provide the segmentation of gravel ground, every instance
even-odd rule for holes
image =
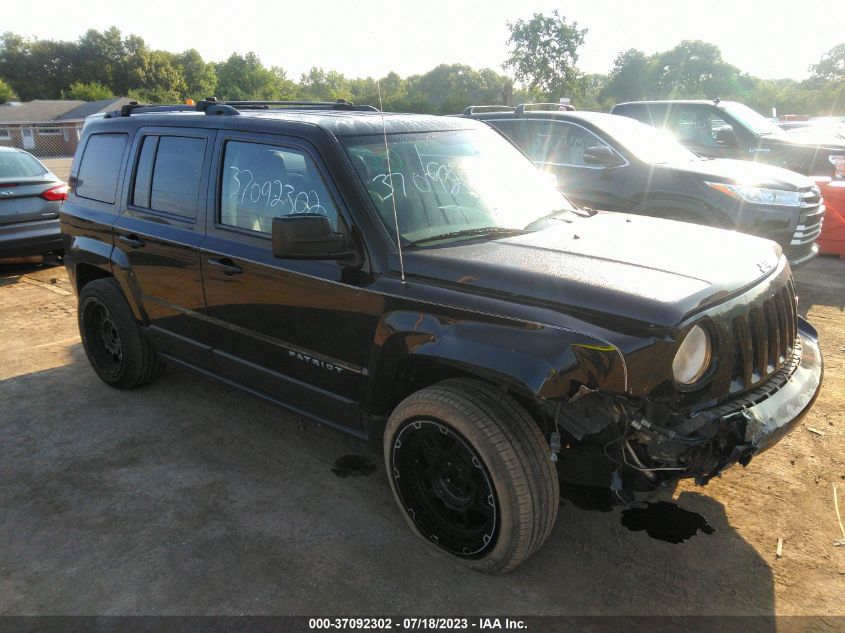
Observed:
[[[183,369],[169,369],[159,381],[132,392],[118,392],[100,383],[87,363],[77,334],[75,302],[62,267],[0,266],[0,614],[485,614],[845,614],[845,548],[832,545],[841,536],[833,508],[832,484],[839,484],[840,506],[845,506],[845,262],[822,257],[797,272],[800,308],[820,331],[827,378],[816,407],[793,433],[746,468],[736,467],[704,488],[685,483],[663,498],[702,515],[716,531],[675,545],[624,527],[620,508],[586,511],[564,498],[556,528],[541,552],[508,576],[487,578],[420,547],[394,508],[379,455],[351,439],[288,414],[276,406]],[[336,460],[376,464],[375,472],[337,470]],[[775,555],[778,538],[784,539],[782,558]]]

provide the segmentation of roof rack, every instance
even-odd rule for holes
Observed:
[[[515,107],[503,105],[476,105],[467,107],[463,112],[463,115],[470,116],[477,113],[488,112],[513,112]]]
[[[310,101],[306,100],[290,101],[227,101],[219,102],[240,109],[264,109],[279,108],[302,109],[321,109],[355,111],[380,111],[372,105],[357,105],[345,99],[339,99],[335,101]]]
[[[264,109],[268,110],[272,108],[340,110],[351,111],[379,111],[371,105],[362,105],[358,106],[346,100],[342,99],[332,102],[310,101],[219,101],[214,97],[209,97],[204,100],[200,100],[196,105],[181,104],[175,105],[156,105],[140,104],[134,101],[123,106],[118,110],[111,111],[105,114],[105,118],[129,117],[134,114],[190,112],[202,112],[208,115],[239,115],[241,110]]]
[[[575,111],[574,107],[568,104],[554,103],[522,103],[517,106],[515,110],[516,114],[521,114],[527,111]]]

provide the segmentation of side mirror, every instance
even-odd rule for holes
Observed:
[[[716,145],[727,147],[736,147],[738,143],[737,138],[733,130],[729,128],[723,128],[718,131],[715,138]]]
[[[583,159],[586,164],[603,166],[607,167],[619,165],[619,160],[617,156],[610,147],[603,145],[601,146],[594,146],[586,148],[583,153]]]
[[[330,260],[348,259],[355,256],[354,251],[345,251],[345,238],[343,234],[335,233],[328,218],[318,214],[296,214],[288,216],[272,218],[272,250],[274,257],[285,259],[323,259]]]

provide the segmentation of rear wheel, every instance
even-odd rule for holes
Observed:
[[[553,527],[559,503],[558,481],[547,443],[530,415],[511,397],[482,382],[452,379],[422,390],[406,398],[393,412],[385,430],[385,462],[394,496],[407,522],[418,535],[433,546],[456,557],[467,566],[488,573],[504,573],[514,568],[540,548]]]
[[[139,327],[130,307],[114,278],[96,279],[85,285],[80,293],[78,312],[78,323],[83,345],[92,368],[105,383],[117,388],[130,389],[152,381],[160,368],[160,362],[153,348]]]

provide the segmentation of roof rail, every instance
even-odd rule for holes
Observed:
[[[466,108],[463,112],[463,116],[470,116],[477,113],[488,112],[512,112],[516,109],[512,106],[500,105],[474,105]]]
[[[356,111],[373,111],[378,112],[378,109],[371,105],[357,105],[345,99],[339,99],[335,101],[310,101],[306,100],[286,101],[223,101],[219,103],[228,105],[240,110],[245,109],[264,109],[279,108],[302,109],[322,109]]]
[[[517,106],[515,111],[517,114],[521,114],[527,111],[575,111],[574,107],[568,104],[554,103],[522,103]]]
[[[129,117],[134,114],[181,112],[202,112],[208,115],[239,115],[241,110],[281,108],[300,109],[324,109],[354,111],[379,111],[371,105],[362,105],[358,106],[346,100],[342,99],[332,102],[308,101],[219,101],[214,97],[209,97],[198,102],[194,105],[181,104],[177,105],[151,105],[134,102],[122,106],[120,110],[111,111],[105,114],[105,118]]]
[[[162,113],[179,112],[203,112],[208,115],[218,115],[222,114],[233,115],[241,114],[236,109],[226,105],[217,103],[216,100],[203,100],[194,105],[181,104],[175,105],[153,105],[141,104],[134,102],[124,105],[118,110],[114,110],[106,113],[103,118],[111,118],[128,117],[134,114]]]

